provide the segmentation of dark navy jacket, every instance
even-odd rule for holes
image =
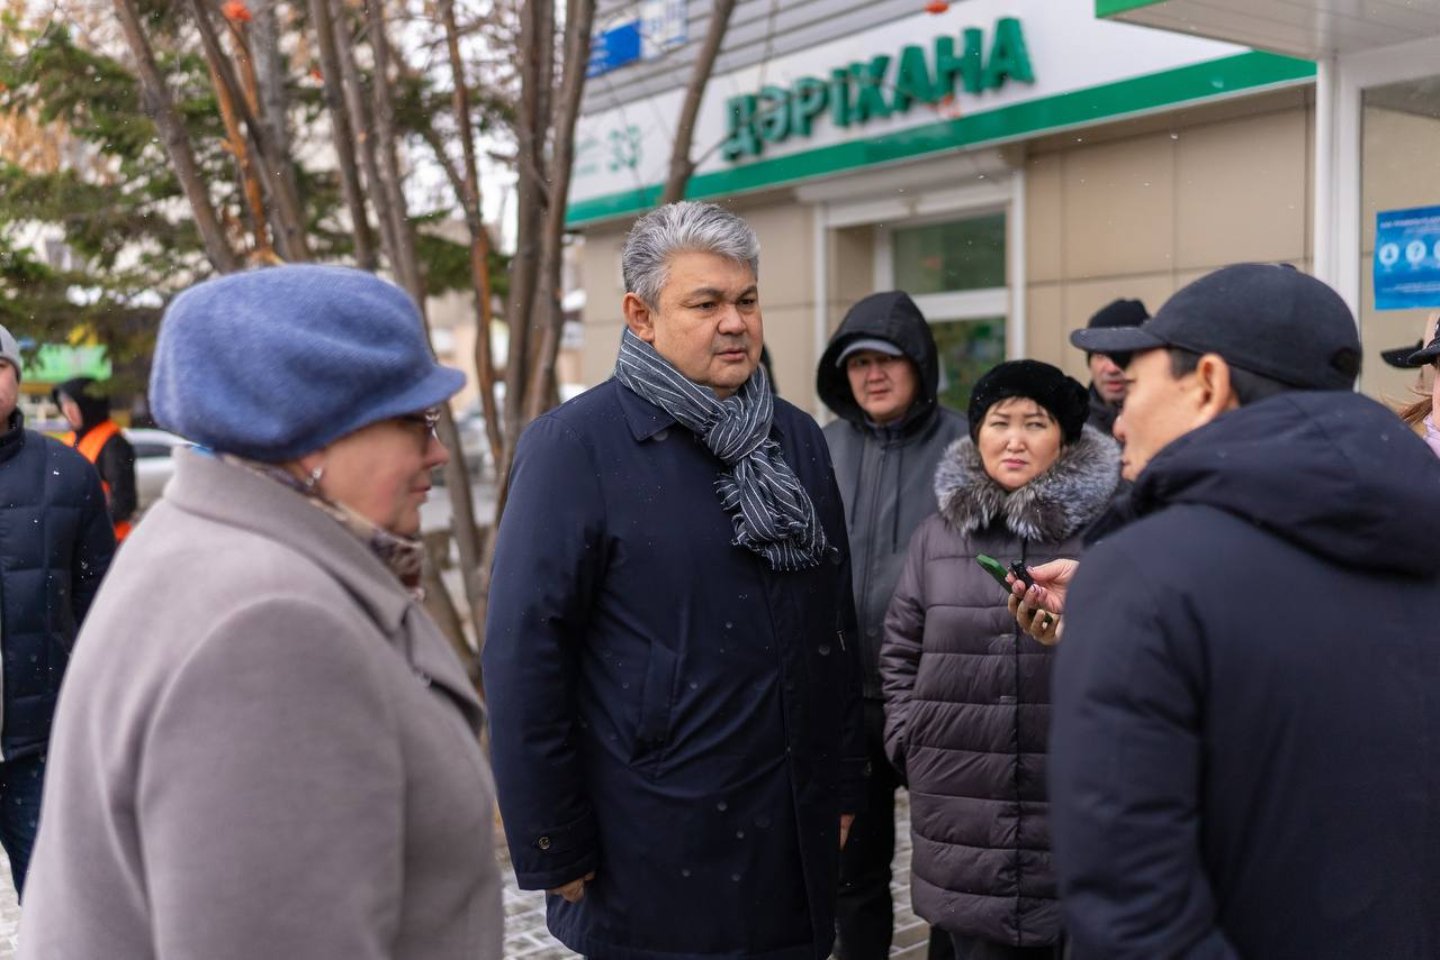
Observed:
[[[18,412],[12,415],[8,432],[0,437],[0,647],[3,651],[3,730],[0,734],[0,748],[6,761],[44,752],[48,740],[56,700],[76,635],[116,547],[101,482],[93,466],[78,452],[53,439],[25,429]]]
[[[1066,629],[1053,674],[1050,786],[1054,859],[1075,960],[1242,957],[1251,960],[1418,960],[1440,956],[1440,468],[1440,462],[1392,413],[1365,397],[1346,392],[1294,393],[1242,408],[1170,444],[1148,465],[1131,493],[1137,521],[1108,537],[1083,558],[1067,601]]]
[[[522,888],[554,888],[594,870],[597,876],[578,905],[549,897],[549,927],[567,946],[590,957],[647,960],[727,956],[809,960],[827,956],[833,936],[839,814],[857,810],[864,773],[858,662],[842,508],[822,434],[810,417],[777,399],[772,432],[814,502],[834,552],[819,568],[775,574],[757,554],[732,545],[733,527],[714,489],[721,464],[699,440],[661,411],[612,379],[539,419],[522,436],[499,536],[487,625],[484,664],[496,781],[515,870]]]

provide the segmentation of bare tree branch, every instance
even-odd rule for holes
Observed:
[[[403,191],[403,181],[399,162],[393,93],[389,75],[391,55],[385,21],[384,0],[366,0],[365,5],[368,28],[368,37],[374,60],[372,83],[373,125],[379,160],[379,186],[385,198],[385,216],[389,218],[395,245],[392,257],[392,265],[403,285],[423,304],[425,293],[416,258],[413,231],[406,212],[407,206]]]
[[[190,0],[206,56],[244,122],[245,129],[256,154],[260,159],[266,175],[262,180],[281,226],[277,238],[284,256],[291,260],[307,260],[309,256],[304,217],[298,199],[281,171],[287,160],[276,155],[266,133],[247,100],[241,93],[241,87],[229,58],[222,49],[204,0]]]
[[[543,298],[542,314],[546,319],[532,376],[525,414],[526,421],[533,420],[548,406],[555,387],[555,367],[564,321],[561,284],[561,274],[566,206],[574,159],[574,137],[590,55],[591,33],[595,10],[595,0],[569,0],[567,5],[566,42],[563,76],[555,120],[550,203],[547,208],[540,272],[540,294]]]
[[[340,60],[342,85],[349,114],[354,125],[357,148],[365,178],[367,194],[376,208],[381,245],[387,259],[393,264],[398,261],[398,243],[395,237],[393,220],[380,208],[383,195],[374,127],[364,94],[364,90],[354,52],[355,41],[341,0],[324,0],[329,4],[337,51]]]
[[[715,0],[704,42],[698,52],[691,78],[687,87],[673,144],[666,183],[659,202],[663,205],[681,200],[696,165],[690,158],[696,121],[703,97],[737,0]]]
[[[463,187],[457,193],[461,198],[471,236],[471,266],[477,302],[477,332],[475,354],[480,401],[492,456],[497,455],[503,444],[494,395],[494,364],[490,334],[492,323],[492,291],[489,267],[489,235],[484,222],[478,169],[468,93],[453,0],[441,0],[440,14],[446,36],[454,93],[454,110],[458,124],[465,172]]]
[[[354,230],[356,260],[361,269],[373,271],[378,265],[373,236],[365,203],[356,156],[357,134],[346,101],[340,54],[337,50],[329,0],[309,0],[309,8],[321,62],[322,80],[329,112],[333,143],[337,154],[342,190]]]
[[[144,108],[157,125],[188,201],[209,260],[218,272],[231,272],[238,268],[238,261],[228,244],[205,185],[201,178],[188,135],[178,115],[143,30],[134,0],[114,0],[115,9],[127,42],[137,62],[142,87]]]

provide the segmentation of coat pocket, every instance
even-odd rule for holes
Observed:
[[[669,739],[675,677],[678,666],[678,657],[674,651],[660,644],[651,644],[641,695],[641,702],[636,736],[638,749],[647,752],[664,744]]]

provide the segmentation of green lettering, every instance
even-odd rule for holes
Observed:
[[[946,36],[938,37],[935,42],[935,72],[934,91],[936,100],[955,94],[957,79],[962,80],[964,91],[977,94],[981,89],[982,73],[983,34],[979,29],[969,28],[964,31],[964,53],[956,57],[954,38]]]
[[[997,20],[994,39],[984,73],[983,86],[988,89],[999,89],[1007,78],[1026,83],[1034,83],[1034,78],[1020,22],[1014,18],[1007,17]]]
[[[884,81],[891,59],[888,55],[877,55],[867,64],[855,63],[850,68],[857,87],[857,96],[855,106],[855,119],[862,123],[871,118],[884,118],[889,116],[891,112],[890,107],[885,98]]]
[[[827,104],[827,85],[821,80],[811,77],[803,77],[796,82],[792,88],[790,125],[795,134],[801,136],[811,136],[814,119],[824,111]]]
[[[727,124],[727,135],[722,147],[722,153],[726,160],[733,162],[747,156],[757,156],[761,153],[762,145],[756,134],[754,123],[757,98],[751,94],[729,98],[726,104]]]
[[[924,49],[917,45],[907,45],[902,50],[895,83],[892,108],[897,113],[907,112],[913,102],[930,103],[937,99],[931,80]]]
[[[756,126],[762,140],[771,143],[783,142],[790,134],[789,92],[777,86],[766,86],[761,91],[760,96],[762,104],[756,116]]]
[[[829,99],[831,120],[837,127],[846,128],[852,123],[853,115],[850,93],[851,87],[851,75],[847,69],[837,69],[832,71],[829,87]]]

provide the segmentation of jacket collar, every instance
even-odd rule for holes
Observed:
[[[1017,490],[1007,492],[986,473],[975,443],[968,436],[951,444],[943,454],[934,482],[940,514],[952,528],[966,535],[999,522],[1020,539],[1049,543],[1061,543],[1087,527],[1106,508],[1120,480],[1120,457],[1117,443],[1088,425],[1075,443],[1065,446],[1053,467]]]
[[[643,442],[678,424],[678,420],[664,410],[647,400],[616,380],[614,384],[619,396],[620,405],[633,438],[638,443]],[[784,436],[777,419],[772,417],[771,436]],[[780,402],[777,397],[775,406],[778,413]]]
[[[301,553],[332,576],[345,588],[421,678],[442,685],[476,720],[482,710],[473,688],[444,639],[395,576],[357,537],[297,493],[278,483],[202,451],[176,450],[176,473],[164,492],[166,501],[180,510],[254,532]],[[433,634],[428,640],[421,633]]]

